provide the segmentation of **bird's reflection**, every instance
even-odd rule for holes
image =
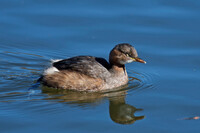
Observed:
[[[121,124],[131,124],[135,122],[136,120],[140,120],[144,118],[144,116],[136,116],[133,114],[137,111],[139,111],[143,109],[138,109],[135,107],[131,105],[127,104],[126,105],[125,97],[118,97],[116,98],[111,98],[110,101],[109,108],[110,118],[115,122]]]
[[[91,93],[81,92],[70,91],[62,90],[57,90],[46,87],[43,87],[42,91],[44,92],[42,93],[48,94],[48,100],[54,100],[56,101],[74,105],[77,106],[85,107],[93,105],[97,105],[101,103],[101,101],[102,101],[108,98],[109,102],[109,109],[110,117],[112,120],[113,121],[120,124],[131,124],[138,120],[140,120],[144,118],[144,116],[136,116],[133,114],[137,111],[141,110],[143,109],[138,109],[132,105],[126,104],[126,99],[125,101],[127,90],[121,89],[116,90],[111,92],[104,92],[100,93],[95,92]]]

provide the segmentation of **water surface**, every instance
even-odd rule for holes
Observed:
[[[200,116],[200,101],[199,97],[200,91],[200,63],[199,59],[200,55],[200,29],[199,25],[200,21],[200,2],[195,0],[187,0],[181,1],[175,0],[154,0],[150,1],[144,0],[138,1],[126,0],[94,1],[90,0],[78,1],[60,1],[50,0],[46,1],[32,0],[0,0],[0,7],[1,14],[0,21],[0,96],[0,131],[3,133],[18,132],[22,133],[31,132],[75,132],[137,132],[144,133],[148,132],[159,133],[175,133],[179,132],[186,133],[191,132],[196,133],[200,130],[199,126],[200,120],[186,119]],[[48,65],[51,59],[61,59],[79,55],[91,55],[108,59],[108,55],[111,50],[116,44],[126,42],[135,46],[138,52],[140,57],[147,61],[147,64],[134,63],[126,65],[127,70],[130,78],[129,84],[118,90],[104,93],[89,93],[52,90],[41,86],[33,88],[29,90]]]

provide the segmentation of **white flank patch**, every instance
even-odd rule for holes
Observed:
[[[44,71],[43,75],[48,75],[56,73],[54,72],[59,72],[59,71],[56,67],[52,66],[53,63],[63,60],[61,59],[51,59],[50,62],[51,60],[51,66]]]
[[[51,59],[51,63],[54,63],[62,60],[63,59]]]
[[[58,72],[60,71],[56,68],[52,66],[51,67],[47,69],[44,71],[44,75],[55,74],[53,73]]]

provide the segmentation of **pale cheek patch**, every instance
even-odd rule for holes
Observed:
[[[121,63],[123,65],[127,63],[124,61],[120,61],[120,65]]]
[[[54,74],[55,72],[59,72],[59,70],[58,69],[54,67],[51,67],[49,68],[44,71],[44,75]]]
[[[132,60],[127,60],[126,63],[130,63],[134,61]]]
[[[128,60],[126,61],[120,61],[120,64],[124,65],[124,64],[133,62],[133,60]]]

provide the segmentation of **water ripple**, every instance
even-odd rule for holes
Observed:
[[[132,76],[129,76],[129,87],[126,88],[128,89],[130,94],[143,91],[152,89],[156,89],[159,81],[158,78],[159,76],[158,75],[154,73],[150,73],[140,72],[131,71],[130,74]]]

